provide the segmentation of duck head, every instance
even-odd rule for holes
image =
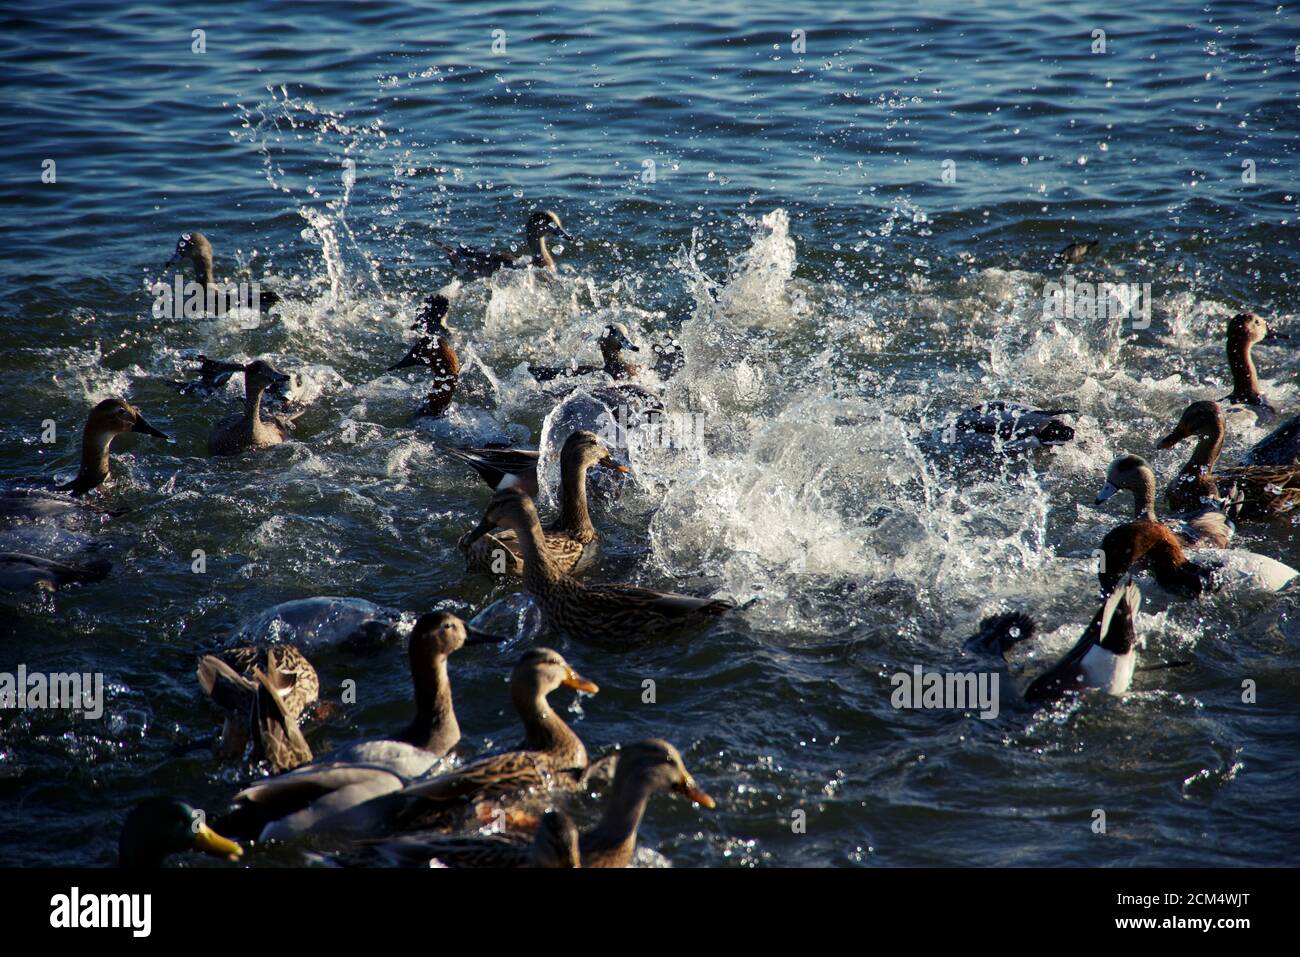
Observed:
[[[539,523],[536,507],[531,498],[515,487],[510,487],[497,492],[490,501],[482,520],[462,541],[462,547],[467,547],[494,529],[503,527],[513,530],[518,534],[531,525]]]
[[[552,868],[580,868],[579,836],[578,831],[570,817],[565,812],[552,810],[543,815],[535,834],[532,848],[533,866]]]
[[[1100,505],[1122,490],[1128,490],[1140,497],[1144,496],[1148,487],[1154,488],[1155,482],[1154,472],[1146,460],[1137,455],[1125,454],[1116,458],[1109,466],[1105,483],[1096,498],[1094,505]]]
[[[1223,433],[1226,425],[1222,411],[1216,401],[1202,400],[1193,403],[1187,407],[1173,431],[1160,440],[1157,447],[1161,450],[1168,450],[1188,437],[1212,438]]]
[[[291,381],[291,377],[277,369],[270,361],[263,359],[257,359],[243,366],[246,394],[257,394],[273,387],[281,388],[285,386]]]
[[[210,283],[213,275],[214,263],[212,247],[208,239],[201,232],[183,233],[178,241],[174,254],[163,267],[168,269],[186,258],[193,263],[197,277]]]
[[[530,214],[527,223],[527,234],[530,242],[545,236],[554,236],[572,241],[573,237],[563,228],[559,215],[552,210],[539,210]]]
[[[169,436],[151,425],[137,408],[122,398],[110,398],[102,401],[94,407],[88,417],[86,428],[87,437],[94,436],[111,438],[126,432],[140,433],[171,441]]]
[[[185,802],[166,798],[153,798],[140,803],[129,813],[122,830],[119,843],[119,867],[159,867],[168,855],[192,850],[233,861],[241,857],[243,850],[239,844],[221,836],[206,825],[201,814]]]
[[[566,471],[571,468],[582,470],[596,465],[624,473],[629,472],[628,467],[615,461],[607,447],[593,431],[580,430],[574,432],[567,438],[561,451],[561,467]]]
[[[590,694],[598,694],[599,686],[578,674],[557,651],[539,646],[525,653],[512,671],[511,686],[516,693],[523,692],[529,699],[544,698],[557,689],[564,687]]]
[[[625,348],[638,353],[640,348],[634,344],[626,327],[620,323],[610,323],[605,328],[598,341],[603,357],[607,359],[614,358]]]
[[[707,809],[713,809],[717,806],[713,798],[699,788],[675,747],[663,739],[646,739],[620,749],[614,779],[613,788],[616,793],[631,791],[646,793],[669,791],[679,794]]]
[[[418,663],[432,663],[436,658],[449,656],[465,646],[499,643],[505,639],[473,629],[457,616],[449,612],[438,611],[424,614],[413,625],[408,641],[408,650],[413,668]]]

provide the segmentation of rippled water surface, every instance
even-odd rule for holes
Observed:
[[[769,2],[634,5],[369,4],[33,4],[6,12],[0,39],[6,85],[0,274],[0,476],[71,475],[86,410],[104,396],[125,395],[177,440],[121,439],[105,500],[122,516],[4,530],[4,549],[109,556],[115,571],[101,584],[0,602],[0,669],[103,671],[109,702],[99,723],[50,712],[0,714],[0,833],[11,864],[111,864],[124,810],[159,791],[218,809],[250,773],[184,747],[218,723],[194,682],[193,660],[275,603],[317,595],[360,596],[411,616],[440,605],[468,615],[512,590],[464,572],[455,541],[480,518],[489,492],[436,444],[537,439],[556,400],[527,376],[526,361],[595,360],[599,329],[620,320],[644,346],[676,336],[689,362],[665,391],[670,408],[703,416],[705,445],[679,454],[633,453],[634,482],[595,515],[608,544],[591,577],[758,601],[691,638],[618,652],[548,638],[603,689],[577,706],[565,691],[554,700],[593,750],[651,735],[669,738],[720,807],[710,813],[665,796],[653,800],[641,839],[677,866],[996,864],[1289,864],[1295,859],[1300,598],[1226,593],[1195,604],[1145,604],[1139,623],[1147,660],[1191,659],[1194,666],[1138,675],[1132,695],[1030,712],[1005,703],[1001,716],[893,710],[889,675],[911,667],[964,668],[960,645],[983,614],[1029,608],[1047,635],[1024,664],[1030,674],[1073,642],[1095,609],[1088,556],[1129,505],[1091,506],[1108,462],[1123,450],[1148,455],[1165,481],[1185,453],[1152,451],[1189,400],[1227,394],[1223,317],[1250,307],[1294,338],[1256,350],[1266,391],[1281,410],[1300,409],[1297,216],[1300,18],[1291,5],[1171,2],[1157,6],[958,3],[862,5],[857,13]],[[382,372],[408,347],[414,307],[451,277],[433,241],[517,244],[527,210],[554,207],[572,234],[553,282],[526,271],[468,284],[450,314],[466,369],[453,415],[436,423],[413,418],[425,381]],[[207,426],[235,400],[177,395],[191,351],[233,360],[264,356],[302,375],[310,406],[291,442],[258,455],[206,458]],[[942,474],[916,441],[977,400],[997,397],[1078,409],[1076,441],[1019,470]],[[314,657],[334,709],[306,726],[317,751],[405,720],[410,687],[400,641],[369,657],[326,648]],[[154,319],[149,291],[183,231],[209,235],[220,275],[259,279],[286,298],[278,318]],[[1042,284],[1061,279],[1060,247],[1090,237],[1102,250],[1072,271],[1080,279],[1152,283],[1152,324],[1043,319]],[[451,663],[467,749],[513,743],[517,728],[504,683],[515,649],[465,649]],[[1295,522],[1241,527],[1242,545],[1300,567]],[[1269,428],[1249,414],[1231,417],[1227,454],[1235,456]],[[300,863],[291,847],[252,860],[254,864]],[[44,419],[58,424],[56,444],[40,442]],[[1242,680],[1256,682],[1258,702],[1242,703]],[[338,702],[350,678],[359,703]]]

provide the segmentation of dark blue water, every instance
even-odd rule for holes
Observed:
[[[359,596],[414,614],[442,604],[468,614],[510,591],[462,573],[455,541],[479,519],[488,493],[433,445],[505,435],[535,442],[553,403],[520,364],[595,354],[602,325],[621,320],[643,344],[677,334],[690,362],[668,390],[670,406],[705,416],[708,446],[693,458],[646,458],[618,504],[597,511],[609,556],[589,577],[762,600],[692,639],[621,653],[557,643],[604,690],[568,716],[593,748],[656,734],[673,741],[720,808],[711,814],[664,796],[652,803],[642,841],[678,866],[872,864],[1288,864],[1296,837],[1298,597],[1225,594],[1197,603],[1143,607],[1144,656],[1191,659],[1194,666],[1138,676],[1133,694],[983,721],[967,713],[894,711],[888,676],[917,664],[946,669],[981,615],[1010,607],[1033,609],[1048,633],[1031,672],[1068,646],[1094,612],[1088,555],[1128,506],[1090,507],[1112,457],[1127,450],[1152,458],[1163,482],[1185,454],[1152,452],[1188,401],[1227,393],[1223,317],[1249,307],[1296,336],[1299,18],[1289,5],[1166,3],[1157,11],[1024,3],[873,5],[842,13],[772,4],[548,5],[376,3],[129,6],[57,2],[6,12],[0,36],[5,92],[0,279],[0,475],[70,474],[86,409],[104,396],[125,394],[178,441],[122,440],[108,501],[132,511],[112,521],[4,533],[65,556],[93,541],[116,565],[106,583],[0,605],[0,669],[102,670],[110,687],[107,716],[94,724],[52,712],[0,715],[0,832],[13,864],[110,864],[124,810],[160,791],[218,809],[248,773],[173,749],[216,725],[193,680],[193,659],[271,604],[312,595]],[[521,273],[468,285],[451,316],[467,367],[456,412],[442,424],[412,420],[424,383],[381,372],[404,351],[416,302],[450,278],[434,242],[519,243],[522,218],[537,205],[557,209],[571,233],[557,283]],[[207,426],[228,404],[176,394],[190,350],[230,359],[268,356],[303,375],[311,404],[291,444],[232,461],[204,457]],[[1079,409],[1077,440],[1024,473],[940,475],[928,467],[914,440],[972,402],[1000,396]],[[281,319],[155,320],[148,291],[183,231],[211,238],[220,275],[262,279],[287,299]],[[306,730],[316,749],[391,728],[408,710],[401,644],[371,659],[325,650],[316,661],[329,698],[350,678],[364,693]],[[1085,237],[1103,243],[1077,277],[1152,284],[1151,328],[1042,318],[1042,284],[1062,278],[1055,251]],[[452,661],[458,708],[470,748],[514,740],[504,679],[513,653],[469,652]],[[1257,348],[1265,390],[1282,410],[1300,409],[1300,349]],[[1294,522],[1242,527],[1241,546],[1300,566]],[[1269,425],[1234,416],[1226,455],[1249,447]],[[60,424],[58,444],[38,441],[45,418]],[[209,555],[206,575],[189,570],[194,548]],[[253,863],[298,862],[292,847]],[[657,681],[657,704],[641,703],[645,679]],[[1244,679],[1257,683],[1258,703],[1241,702]]]

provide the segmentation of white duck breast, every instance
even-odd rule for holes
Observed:
[[[1213,564],[1221,569],[1225,587],[1268,592],[1275,592],[1283,588],[1300,575],[1300,571],[1270,557],[1240,549],[1233,549],[1214,556]]]
[[[1081,665],[1085,684],[1113,695],[1121,695],[1127,692],[1131,684],[1137,656],[1132,648],[1125,654],[1117,654],[1095,644],[1084,656]]]

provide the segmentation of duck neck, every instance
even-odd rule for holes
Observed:
[[[1233,379],[1233,393],[1228,397],[1230,401],[1251,404],[1258,404],[1262,401],[1255,364],[1252,355],[1252,343],[1247,339],[1235,340],[1229,339],[1227,346],[1227,355],[1230,369]]]
[[[614,789],[598,824],[582,840],[583,849],[588,852],[605,852],[616,851],[620,857],[630,859],[635,850],[638,829],[645,812],[650,795],[649,789],[634,784]]]
[[[548,247],[546,235],[542,233],[536,233],[530,232],[528,236],[528,245],[532,258],[532,265],[554,271],[555,263]]]
[[[460,739],[460,731],[454,708],[447,668],[447,657],[438,654],[429,666],[412,661],[411,666],[416,708],[415,716],[401,736],[402,740],[427,750],[445,752]]]
[[[563,578],[564,574],[551,559],[542,545],[543,539],[543,532],[535,513],[525,516],[525,522],[514,527],[524,566],[524,587],[536,596],[551,588]]]
[[[586,767],[585,747],[579,738],[551,708],[544,691],[534,685],[523,685],[512,688],[512,697],[525,729],[525,746],[527,750],[544,752],[560,756],[575,767]]]
[[[1157,521],[1155,509],[1156,488],[1153,477],[1143,476],[1140,485],[1133,488],[1134,500],[1134,520]]]
[[[561,512],[557,528],[584,545],[594,541],[596,534],[589,515],[586,478],[589,465],[580,458],[570,458],[562,461],[560,488]]]
[[[1222,423],[1217,423],[1211,432],[1199,436],[1198,441],[1187,463],[1182,471],[1186,473],[1192,472],[1198,475],[1212,470],[1221,451],[1225,436],[1225,431]]]
[[[246,384],[246,391],[244,407],[245,421],[255,427],[260,420],[260,410],[262,399],[266,385]]]
[[[102,484],[109,476],[110,448],[115,433],[101,430],[93,430],[88,423],[83,435],[81,462],[77,476],[68,484],[67,489],[74,495],[82,495]]]

